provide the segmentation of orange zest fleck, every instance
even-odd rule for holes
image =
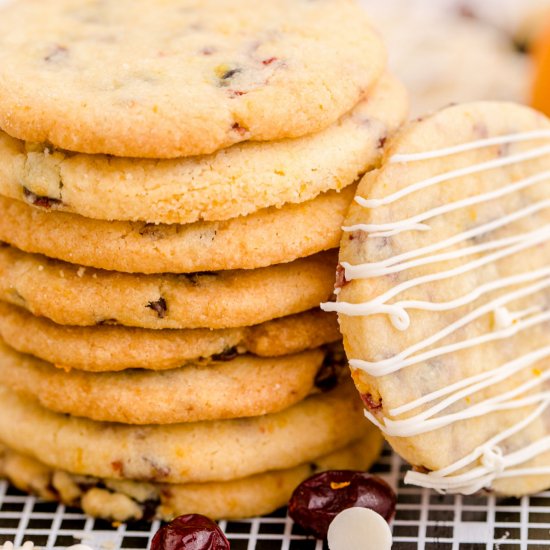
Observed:
[[[341,489],[347,487],[352,483],[348,481],[349,482],[332,482],[331,481],[330,486],[332,490],[336,490]]]

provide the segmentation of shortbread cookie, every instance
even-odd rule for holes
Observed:
[[[160,426],[134,426],[98,422],[52,412],[4,387],[0,387],[0,440],[13,449],[37,458],[49,466],[66,470],[73,473],[102,477],[180,483],[230,480],[274,469],[290,468],[348,444],[366,433],[366,424],[352,384],[348,381],[330,392],[310,397],[281,412],[252,418],[176,424]]]
[[[51,410],[97,420],[130,424],[169,424],[256,416],[280,411],[297,403],[313,392],[335,387],[346,372],[347,366],[344,360],[337,362],[323,350],[319,349],[276,358],[261,358],[245,355],[220,363],[204,366],[192,365],[159,372],[137,369],[111,373],[92,373],[75,370],[67,372],[32,356],[19,353],[0,342],[0,379],[3,385],[39,401],[41,405]]]
[[[137,220],[159,223],[190,223],[200,220],[224,220],[252,213],[263,208],[307,201],[326,191],[345,188],[377,163],[381,154],[381,145],[405,118],[407,110],[407,98],[405,90],[394,78],[385,76],[370,97],[339,122],[323,132],[299,139],[260,144],[247,144],[233,147],[210,156],[161,161],[155,160],[121,159],[95,155],[69,154],[53,150],[48,146],[34,146],[12,138],[0,132],[0,193],[47,210],[64,210],[96,219]]]
[[[0,239],[24,251],[36,253],[82,265],[124,272],[155,273],[180,273],[202,271],[257,268],[287,262],[339,246],[342,222],[356,190],[352,184],[341,192],[331,191],[304,203],[284,206],[280,209],[273,207],[250,215],[221,222],[198,222],[188,225],[156,225],[139,222],[101,221],[63,212],[47,212],[33,208],[19,201],[0,196]]]
[[[79,0],[53,0],[46,3],[33,0],[8,6],[0,13],[0,128],[26,141],[47,142],[71,151],[137,157],[166,158],[209,153],[244,140],[268,140],[299,136],[323,129],[353,107],[380,75],[386,62],[382,42],[359,6],[350,0],[326,0],[320,4],[307,1],[282,0],[262,2],[261,11],[255,1],[245,0],[230,4],[219,0],[197,2],[172,0],[153,5],[145,0],[120,0],[116,2],[84,4]]]
[[[96,372],[140,368],[154,370],[171,369],[189,364],[202,365],[229,360],[246,352],[263,357],[276,357],[293,354],[341,340],[336,316],[317,309],[252,326],[229,329],[177,329],[155,330],[106,325],[87,327],[59,325],[43,317],[36,317],[25,310],[4,302],[0,302],[0,336],[13,348],[23,353],[31,354],[66,370],[75,369]]]
[[[46,500],[55,500],[70,506],[79,506],[89,515],[115,521],[124,521],[160,519],[168,521],[179,515],[190,513],[200,513],[215,519],[232,519],[267,514],[284,505],[297,485],[303,480],[314,473],[324,470],[339,469],[368,469],[379,455],[382,445],[382,437],[373,426],[362,439],[342,449],[290,469],[267,472],[236,480],[195,484],[165,484],[96,478],[80,476],[46,466],[37,460],[21,454],[0,445],[0,476],[6,477],[21,490],[35,494]]]
[[[0,299],[23,307],[36,315],[45,316],[60,324],[87,326],[107,323],[158,329],[171,328],[225,328],[246,326],[311,309],[330,296],[333,285],[333,274],[337,256],[331,251],[293,262],[254,270],[214,272],[185,275],[137,275],[97,270],[49,259],[44,256],[28,254],[6,246],[0,249]]]
[[[367,407],[367,415],[382,429],[396,450],[421,471],[409,474],[405,481],[445,491],[471,493],[486,487],[505,494],[523,494],[550,487],[549,419],[550,289],[550,121],[542,115],[525,107],[504,103],[474,103],[451,107],[409,125],[390,143],[383,168],[362,180],[347,220],[341,251],[338,304],[325,307],[341,312],[340,321],[354,377]]]

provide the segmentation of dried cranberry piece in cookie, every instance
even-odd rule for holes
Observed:
[[[230,361],[238,357],[239,353],[237,347],[233,346],[234,347],[228,347],[224,349],[221,353],[212,355],[212,361],[219,361],[221,362]]]
[[[154,301],[150,301],[145,307],[150,309],[156,312],[159,318],[161,319],[165,318],[167,311],[167,305],[166,300],[161,296],[158,300]]]
[[[336,270],[336,275],[335,290],[341,289],[349,283],[345,276],[345,270],[341,264],[338,264]]]
[[[373,397],[373,395],[369,393],[361,393],[360,396],[367,409],[373,412],[378,411],[382,408],[382,399],[380,398],[377,399]]]
[[[61,204],[63,202],[59,199],[46,196],[37,195],[25,187],[24,186],[23,193],[26,201],[34,206],[49,209]]]
[[[329,525],[336,515],[347,508],[356,507],[368,508],[377,512],[388,522],[394,517],[396,502],[396,495],[390,486],[382,479],[364,472],[345,470],[334,470],[320,473],[309,478],[296,488],[289,503],[289,516],[302,528],[309,533],[320,539],[326,538]]]
[[[207,517],[197,514],[189,514],[180,516],[162,527],[155,535],[152,540],[151,546],[151,550],[229,550],[230,546],[229,542],[222,531],[216,523]]]

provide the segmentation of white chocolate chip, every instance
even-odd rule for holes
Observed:
[[[15,548],[13,542],[7,541],[1,545],[0,546],[0,550],[14,550]],[[23,543],[23,544],[20,548],[20,550],[33,550],[34,548],[34,543],[31,541],[27,541]]]
[[[354,507],[342,511],[334,518],[329,527],[327,535],[329,550],[389,550],[392,545],[392,535],[388,524],[382,516],[370,509],[358,507]]]
[[[504,329],[510,327],[513,323],[514,320],[508,309],[505,307],[497,307],[494,311],[494,324],[496,329]]]

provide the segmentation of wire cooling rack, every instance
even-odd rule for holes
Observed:
[[[396,488],[398,496],[397,512],[393,525],[393,550],[550,550],[550,491],[521,499],[497,499],[493,496],[483,497],[442,496],[428,490],[405,486],[402,479],[407,467],[387,449],[372,470]],[[46,502],[19,492],[4,481],[0,481],[0,544],[12,540],[17,548],[26,540],[46,550],[66,547],[82,542],[97,550],[146,549],[160,524],[138,523],[114,527],[107,522],[86,517],[78,510]],[[307,537],[286,515],[283,508],[270,516],[244,521],[219,522],[231,543],[232,550],[326,550],[326,544]],[[0,0],[1,6],[10,0]]]
[[[372,471],[386,480],[397,490],[398,500],[396,517],[393,523],[394,550],[550,550],[550,492],[520,499],[497,499],[493,496],[443,496],[431,491],[403,485],[403,476],[408,467],[387,448]],[[62,548],[82,542],[97,550],[146,549],[159,526],[158,521],[152,524],[138,523],[114,527],[107,522],[86,517],[77,510],[46,502],[25,495],[4,482],[0,482],[0,544],[11,540],[18,547],[26,540],[46,549]],[[232,550],[325,550],[327,545],[308,537],[287,517],[284,509],[269,516],[245,521],[229,521],[220,523],[231,543]]]

